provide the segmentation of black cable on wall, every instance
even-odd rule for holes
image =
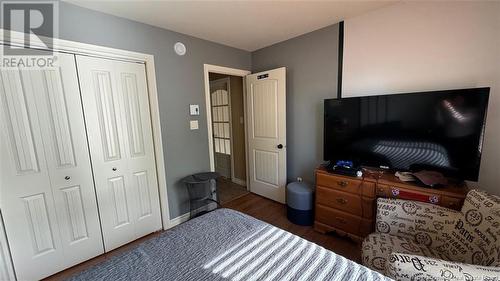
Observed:
[[[337,89],[337,98],[340,99],[342,98],[342,79],[343,63],[343,59],[344,39],[344,22],[342,21],[340,22],[339,23],[339,33],[338,60],[338,68]]]

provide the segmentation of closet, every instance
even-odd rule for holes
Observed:
[[[145,64],[110,60],[64,53],[57,53],[57,67],[46,69],[2,69],[0,75],[0,132],[1,136],[0,185],[0,206],[6,238],[17,280],[38,280],[148,234],[161,229],[161,218],[145,68]],[[0,267],[8,258],[5,243],[0,238]]]

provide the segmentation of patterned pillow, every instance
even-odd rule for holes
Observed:
[[[456,261],[473,264],[487,266],[499,264],[500,258],[500,197],[488,194],[482,191],[475,190],[471,190],[467,196],[461,211],[461,215],[453,226],[442,233],[442,237],[445,242],[442,247],[438,247],[438,250],[445,252]]]
[[[452,228],[455,224],[457,218],[461,216],[460,212],[427,203],[396,199],[392,199],[378,198],[377,203],[376,232],[383,233],[403,237],[411,240],[420,245],[433,248],[443,245],[442,236],[442,230]]]
[[[414,255],[397,253],[392,253],[389,258],[387,266],[386,275],[396,280],[422,281],[461,280],[469,281],[478,280],[487,280],[496,281],[500,280],[500,267],[490,267],[451,262],[443,260]]]

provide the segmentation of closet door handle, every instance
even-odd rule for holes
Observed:
[[[117,171],[117,168],[115,167],[112,168],[113,171]]]
[[[65,176],[64,179],[66,180],[70,180],[70,176]]]

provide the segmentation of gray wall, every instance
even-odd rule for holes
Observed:
[[[267,70],[285,66],[287,70],[287,174],[289,182],[300,176],[306,181],[314,183],[314,168],[323,161],[323,99],[337,97],[338,38],[338,23],[324,28],[256,51],[252,53],[252,68],[254,72]]]
[[[170,217],[174,218],[188,211],[187,194],[184,186],[178,180],[189,174],[209,170],[208,146],[204,90],[203,64],[206,63],[242,69],[250,69],[251,65],[250,53],[245,51],[188,36],[98,12],[61,2],[60,7],[60,38],[75,41],[128,50],[151,54],[155,56],[156,75],[159,99],[164,151],[165,153]],[[199,104],[201,112],[198,118],[200,125],[200,129],[196,131],[189,130],[189,104]],[[176,41],[182,41],[187,47],[187,54],[181,57],[174,53],[173,46]]]

